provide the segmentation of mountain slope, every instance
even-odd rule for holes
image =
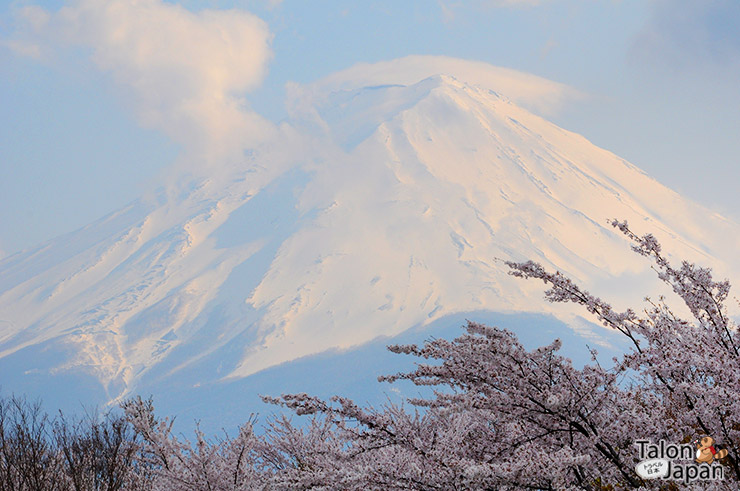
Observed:
[[[111,400],[175,378],[196,386],[226,379],[239,379],[276,364],[333,348],[347,348],[464,312],[551,311],[570,320],[568,311],[542,303],[540,285],[511,278],[499,259],[535,259],[627,301],[635,300],[617,288],[625,278],[642,277],[646,264],[635,259],[623,239],[605,223],[610,216],[630,220],[638,230],[655,232],[669,251],[735,273],[735,267],[720,260],[738,247],[739,226],[680,197],[625,161],[527,111],[487,88],[472,86],[449,76],[434,76],[410,85],[360,87],[321,94],[302,106],[278,140],[256,150],[239,166],[148,196],[84,229],[0,261],[0,358],[22,359],[16,377],[81,373],[99,381]]]

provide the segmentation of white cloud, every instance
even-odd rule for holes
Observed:
[[[265,22],[248,12],[235,10],[224,11],[206,10],[194,13],[176,5],[157,0],[79,0],[53,13],[36,6],[21,9],[17,12],[26,24],[12,44],[15,51],[32,55],[42,53],[58,56],[57,46],[79,46],[91,50],[91,58],[100,69],[110,74],[132,104],[143,125],[161,130],[200,159],[216,160],[252,141],[259,140],[269,125],[255,113],[249,110],[243,97],[245,92],[258,86],[264,77],[271,54],[271,35]]]
[[[494,66],[487,63],[442,56],[427,56],[416,55],[372,64],[362,63],[333,74],[306,87],[293,87],[294,96],[297,100],[293,103],[300,104],[304,95],[314,99],[317,95],[339,90],[350,90],[365,86],[373,86],[395,84],[410,85],[434,75],[449,75],[465,83],[495,91],[516,103],[544,116],[555,114],[567,100],[582,98],[583,94],[566,85],[512,69]]]

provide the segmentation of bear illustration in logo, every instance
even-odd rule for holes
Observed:
[[[721,459],[727,456],[728,452],[726,449],[716,450],[714,446],[714,439],[709,436],[705,436],[693,442],[697,445],[696,460],[697,463],[706,463],[711,464],[714,459]]]

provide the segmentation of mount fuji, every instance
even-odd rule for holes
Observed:
[[[411,330],[496,314],[549,313],[573,329],[574,338],[608,347],[613,342],[609,332],[586,322],[565,306],[544,303],[541,285],[509,277],[502,260],[534,260],[564,272],[620,306],[660,289],[643,261],[631,252],[623,237],[606,223],[609,218],[627,219],[639,233],[653,232],[672,254],[714,267],[721,274],[735,276],[739,265],[726,262],[740,246],[740,226],[664,187],[630,163],[520,106],[493,88],[456,73],[385,85],[373,79],[346,86],[303,91],[274,139],[244,154],[240,162],[153,192],[86,227],[0,261],[0,367],[4,391],[64,392],[70,400],[106,403],[132,395],[171,388],[172,393],[235,384],[290,362],[311,371],[300,360],[353,352]],[[536,337],[536,324],[525,331]]]

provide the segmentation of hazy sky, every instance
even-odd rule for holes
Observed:
[[[75,1],[5,2],[0,8],[0,258],[82,226],[128,203],[158,180],[161,171],[185,154],[206,160],[259,137],[269,123],[285,118],[286,83],[307,84],[359,63],[374,63],[415,54],[439,55],[476,60],[537,75],[570,86],[577,94],[548,118],[623,157],[668,186],[739,221],[737,199],[740,114],[740,3],[735,0],[370,0],[359,2],[322,0],[244,1],[79,0]]]

